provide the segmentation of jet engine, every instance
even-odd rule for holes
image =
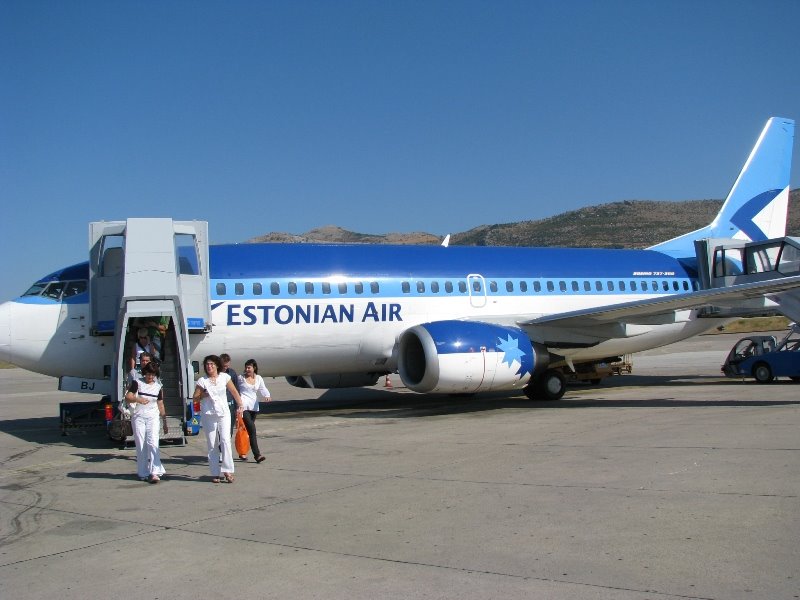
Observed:
[[[478,322],[447,320],[414,326],[403,333],[399,341],[398,368],[401,379],[408,388],[416,392],[471,393],[481,391],[523,389],[528,383],[535,370],[540,372],[547,364],[549,355],[546,350],[532,344],[526,333],[522,329]]]

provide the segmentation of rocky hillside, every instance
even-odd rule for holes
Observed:
[[[722,200],[701,200],[677,202],[632,200],[587,207],[539,220],[480,226],[469,231],[451,234],[451,245],[604,247],[613,248],[631,247],[636,248],[645,247],[701,227],[710,222],[722,204]],[[249,242],[341,243],[398,244],[438,244],[442,238],[428,233],[393,233],[382,235],[354,233],[332,225],[298,235],[283,233],[271,233],[248,240]],[[800,188],[790,193],[787,235],[800,236]]]
[[[425,232],[413,233],[392,233],[380,235],[355,233],[332,225],[314,229],[299,235],[277,232],[273,232],[247,240],[251,243],[355,243],[380,244],[437,244],[442,240],[437,236]]]

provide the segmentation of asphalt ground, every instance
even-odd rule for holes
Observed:
[[[719,366],[738,335],[714,335],[634,356],[634,374],[610,378],[599,386],[574,385],[560,402],[535,402],[502,394],[467,397],[421,397],[399,387],[327,391],[293,389],[280,380],[267,380],[274,398],[257,421],[260,444],[268,458],[263,464],[236,461],[236,483],[211,484],[202,438],[191,438],[188,445],[161,447],[167,474],[157,486],[136,479],[134,451],[113,445],[99,429],[78,430],[62,437],[58,422],[58,403],[84,399],[56,389],[56,380],[15,369],[0,369],[0,597],[61,599],[103,597],[152,598],[566,598],[573,599],[800,598],[800,386],[786,381],[767,385],[724,379]]]

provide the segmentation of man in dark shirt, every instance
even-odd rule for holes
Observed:
[[[239,378],[237,373],[234,369],[230,367],[231,358],[229,354],[224,353],[219,356],[222,362],[222,372],[223,372],[230,376],[234,386],[238,393],[239,389]],[[231,434],[232,436],[235,426],[235,420],[236,416],[235,401],[230,391],[227,391],[227,399],[231,417]]]

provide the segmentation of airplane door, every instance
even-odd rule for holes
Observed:
[[[471,307],[480,308],[486,306],[487,302],[486,282],[483,276],[479,274],[469,274],[467,277],[467,283]]]

